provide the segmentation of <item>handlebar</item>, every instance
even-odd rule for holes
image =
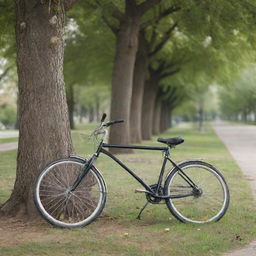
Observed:
[[[99,140],[103,141],[106,138],[108,133],[106,128],[110,126],[111,125],[124,122],[124,120],[113,120],[106,123],[104,123],[104,119],[105,120],[107,116],[104,112],[101,119],[101,123],[99,127],[94,130],[90,136],[91,137],[96,137],[96,140],[98,136],[102,135],[101,139]]]
[[[102,127],[109,127],[109,126],[117,123],[121,123],[125,121],[123,120],[113,120],[108,122],[104,124],[103,123],[107,116],[106,112],[105,114],[104,112],[101,119],[101,123]]]
[[[107,127],[114,124],[119,123],[121,123],[125,121],[123,120],[112,120],[114,121],[110,121],[103,125],[103,126]]]

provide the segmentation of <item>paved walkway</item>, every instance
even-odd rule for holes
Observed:
[[[17,149],[18,145],[18,142],[12,142],[8,143],[4,143],[0,144],[0,152],[12,150]]]
[[[3,138],[18,138],[19,132],[16,130],[6,130],[4,131],[0,131],[0,139]],[[6,151],[13,150],[18,148],[18,143],[16,142],[10,142],[8,143],[1,143],[0,146],[0,152]]]
[[[0,138],[9,138],[18,137],[18,131],[16,130],[6,130],[4,131],[0,131]]]
[[[215,131],[220,138],[224,143],[242,171],[245,177],[249,183],[252,189],[255,199],[256,197],[256,126],[244,125],[230,125],[227,123],[221,122],[217,122],[212,124]],[[242,249],[231,252],[223,255],[224,256],[256,256],[256,241],[254,241],[249,245]]]

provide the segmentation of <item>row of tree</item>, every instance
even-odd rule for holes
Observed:
[[[243,52],[251,51],[251,46],[245,38],[249,27],[245,26],[251,18],[247,5],[237,3],[233,1],[218,1],[219,7],[209,1],[200,4],[196,1],[190,1],[186,3],[179,1],[126,1],[122,2],[108,1],[92,1],[86,0],[78,7],[80,11],[82,5],[84,14],[88,17],[86,22],[75,16],[76,10],[73,10],[73,17],[79,28],[79,34],[73,38],[71,45],[75,48],[84,40],[81,46],[91,50],[89,56],[87,50],[85,55],[87,71],[93,69],[89,67],[95,67],[95,61],[104,72],[105,78],[98,71],[88,73],[89,81],[97,82],[99,76],[108,81],[112,81],[111,111],[111,119],[117,119],[124,118],[127,124],[111,127],[110,142],[114,144],[140,143],[142,139],[150,139],[152,134],[157,134],[159,130],[163,130],[163,120],[170,119],[170,112],[186,98],[195,98],[195,94],[203,94],[207,89],[209,84],[216,80],[223,82],[239,67],[249,59]],[[165,128],[170,124],[169,120],[165,122]],[[242,58],[237,59],[238,52]],[[199,112],[203,117],[203,109]],[[88,64],[92,60],[93,65]],[[162,123],[162,129],[158,129]],[[162,122],[159,121],[162,115]],[[92,78],[91,74],[97,78]],[[200,104],[202,109],[204,104]],[[96,43],[96,47],[92,46]]]
[[[228,85],[228,90],[221,89],[220,94],[220,102],[221,112],[224,118],[230,120],[248,122],[256,122],[256,84],[255,69],[255,65],[254,67],[243,72],[233,81],[231,85]]]

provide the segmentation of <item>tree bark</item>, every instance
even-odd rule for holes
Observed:
[[[63,52],[64,48],[63,39],[65,13],[62,1],[58,2],[58,13],[54,13],[52,5],[49,13],[49,4],[42,4],[43,2],[31,0],[24,1],[16,0],[16,32],[19,99],[19,111],[20,133],[18,149],[16,179],[13,191],[8,201],[4,203],[1,209],[1,213],[7,215],[16,215],[19,213],[32,217],[38,215],[33,202],[33,190],[35,178],[41,168],[54,159],[68,156],[73,152],[68,116],[68,111],[65,94],[63,74]],[[54,22],[51,18],[55,15]]]
[[[152,135],[153,129],[152,125],[153,121],[154,107],[157,93],[157,89],[158,81],[155,81],[157,80],[151,78],[150,80],[146,81],[144,91],[143,101],[142,112],[142,139],[145,140],[150,140]]]
[[[94,120],[94,109],[92,105],[91,107],[90,105],[88,114],[89,116],[89,123],[92,123]]]
[[[170,122],[169,124],[170,120],[169,118],[170,112],[170,110],[167,103],[165,102],[163,102],[161,107],[160,124],[160,131],[161,133],[165,131],[170,127]]]
[[[96,116],[96,121],[99,122],[100,122],[101,117],[100,108],[100,99],[98,95],[94,95],[96,96],[95,99],[95,110],[96,114],[95,112]]]
[[[138,47],[138,40],[141,18],[147,11],[157,4],[161,2],[161,0],[145,0],[139,4],[138,4],[136,0],[125,0],[125,8],[124,13],[116,8],[114,4],[112,6],[112,17],[118,20],[119,24],[118,28],[114,25],[106,22],[112,30],[113,32],[117,34],[117,39],[116,54],[113,68],[112,85],[111,119],[121,118],[126,120],[126,123],[122,125],[115,125],[111,126],[110,131],[109,142],[113,144],[128,144],[130,141],[130,112],[132,92],[133,76],[136,54]],[[112,153],[127,153],[132,151],[130,150],[123,150],[111,148]]]
[[[158,135],[160,132],[160,124],[161,108],[161,104],[162,106],[161,99],[158,97],[157,97],[155,102],[154,111],[153,126],[153,135]]]
[[[130,110],[132,93],[133,73],[137,49],[138,47],[139,18],[131,16],[126,16],[121,25],[117,38],[116,54],[115,59],[113,70],[112,81],[112,90],[111,113],[111,120],[122,119],[126,120],[124,124],[116,125],[111,125],[110,130],[109,143],[114,144],[128,144],[130,141]],[[122,150],[113,148],[111,151],[113,153],[127,153],[132,151],[130,150]]]
[[[74,97],[74,87],[71,83],[70,85],[66,86],[66,94],[68,109],[69,115],[70,127],[71,129],[75,129],[74,116],[74,104],[75,106]]]
[[[148,59],[147,44],[145,43],[145,39],[143,35],[140,36],[139,44],[139,48],[136,56],[136,60],[134,70],[134,75],[132,93],[131,109],[130,118],[130,129],[131,135],[130,133],[132,143],[141,143],[142,137],[141,131],[142,113],[142,107],[144,90],[145,78],[149,60]]]
[[[172,122],[173,120],[172,121],[173,116],[173,112],[171,108],[169,108],[169,127],[167,128],[172,128],[173,126]]]

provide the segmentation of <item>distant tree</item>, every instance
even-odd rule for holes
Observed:
[[[113,65],[115,39],[112,33],[97,14],[97,10],[91,10],[81,2],[69,12],[69,21],[66,30],[64,69],[64,73],[66,88],[67,100],[69,109],[69,113],[71,128],[74,128],[74,110],[75,112],[77,103],[75,98],[76,90],[80,90],[80,87],[90,87],[94,86],[98,89],[101,84],[99,94],[101,94],[101,90],[105,91],[104,85],[110,92],[111,77],[111,73]],[[91,102],[92,98],[86,98]],[[93,99],[97,100],[97,96]],[[85,15],[87,18],[83,19]],[[82,103],[86,105],[86,102]]]
[[[118,119],[122,118],[126,120],[126,123],[118,126],[111,126],[109,139],[110,143],[125,144],[129,143],[130,139],[130,109],[132,93],[133,74],[136,55],[138,47],[138,38],[140,27],[147,23],[144,19],[148,11],[162,1],[160,0],[147,0],[141,1],[131,0],[127,0],[122,3],[114,1],[85,1],[93,7],[100,7],[102,11],[102,15],[103,19],[116,36],[116,49],[112,75],[112,92],[111,111],[110,119]],[[122,150],[122,152],[130,152],[130,150]],[[121,150],[115,149],[111,151],[116,152]]]
[[[220,88],[220,108],[222,117],[231,120],[238,120],[246,122],[249,121],[256,121],[256,85],[255,70],[255,66],[242,72],[236,77],[229,84],[222,88]]]
[[[130,131],[131,129],[130,139],[132,143],[140,143],[143,137],[142,133],[142,129],[143,99],[144,93],[148,93],[150,88],[147,87],[148,83],[146,84],[145,82],[148,76],[149,70],[149,65],[152,60],[162,49],[171,37],[173,32],[177,26],[177,23],[171,22],[171,27],[169,24],[163,28],[160,28],[164,20],[168,18],[170,19],[170,15],[180,10],[180,8],[175,6],[170,6],[169,8],[162,10],[161,9],[152,18],[156,20],[153,26],[145,26],[140,29],[139,38],[139,45],[138,50],[136,56],[136,60],[134,68],[133,86],[132,95],[131,107],[130,124]],[[150,112],[150,110],[154,109],[154,104],[150,104],[152,99],[146,99],[147,95],[144,99],[148,102],[150,109],[146,109]],[[143,118],[143,123],[147,126],[148,122],[145,124],[145,120]],[[153,86],[157,88],[157,85]]]
[[[0,123],[1,123],[6,127],[11,127],[13,128],[15,124],[16,120],[16,109],[14,107],[10,106],[2,106],[0,105],[1,110],[0,115]]]

